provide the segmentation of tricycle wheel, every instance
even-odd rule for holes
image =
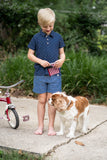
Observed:
[[[11,128],[16,129],[18,128],[19,124],[19,118],[18,114],[15,109],[16,108],[9,108],[8,110],[8,114],[9,118],[8,122]]]

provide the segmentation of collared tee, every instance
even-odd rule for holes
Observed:
[[[65,45],[63,40],[60,34],[57,33],[53,31],[49,34],[51,35],[45,35],[47,34],[41,31],[43,30],[40,30],[40,32],[34,35],[30,42],[29,41],[28,48],[29,48],[35,51],[35,53],[36,57],[40,58],[40,59],[48,61],[49,63],[53,63],[57,60],[59,59],[59,49],[64,47]],[[45,68],[40,65],[41,64],[35,63],[34,67],[35,69],[35,75],[42,76],[49,75],[47,68],[47,67]]]

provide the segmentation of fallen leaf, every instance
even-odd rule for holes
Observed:
[[[81,146],[85,146],[82,142],[78,141],[75,141],[75,143]]]

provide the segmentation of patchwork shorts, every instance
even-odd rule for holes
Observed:
[[[36,93],[40,94],[45,93],[54,93],[59,91],[60,92],[63,90],[61,89],[62,87],[61,75],[57,74],[56,75],[50,76],[34,76],[33,87],[33,92]]]

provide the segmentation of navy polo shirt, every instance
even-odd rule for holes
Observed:
[[[63,48],[65,45],[63,40],[60,34],[57,33],[53,31],[49,34],[51,35],[45,35],[47,34],[41,31],[43,30],[40,30],[40,32],[34,35],[30,42],[29,41],[28,48],[29,48],[35,51],[35,53],[36,57],[40,58],[40,59],[48,61],[49,63],[53,63],[57,60],[59,59],[59,48]],[[35,69],[35,75],[41,76],[48,75],[49,75],[48,72],[47,67],[45,68],[40,65],[41,64],[35,63],[34,67]]]

